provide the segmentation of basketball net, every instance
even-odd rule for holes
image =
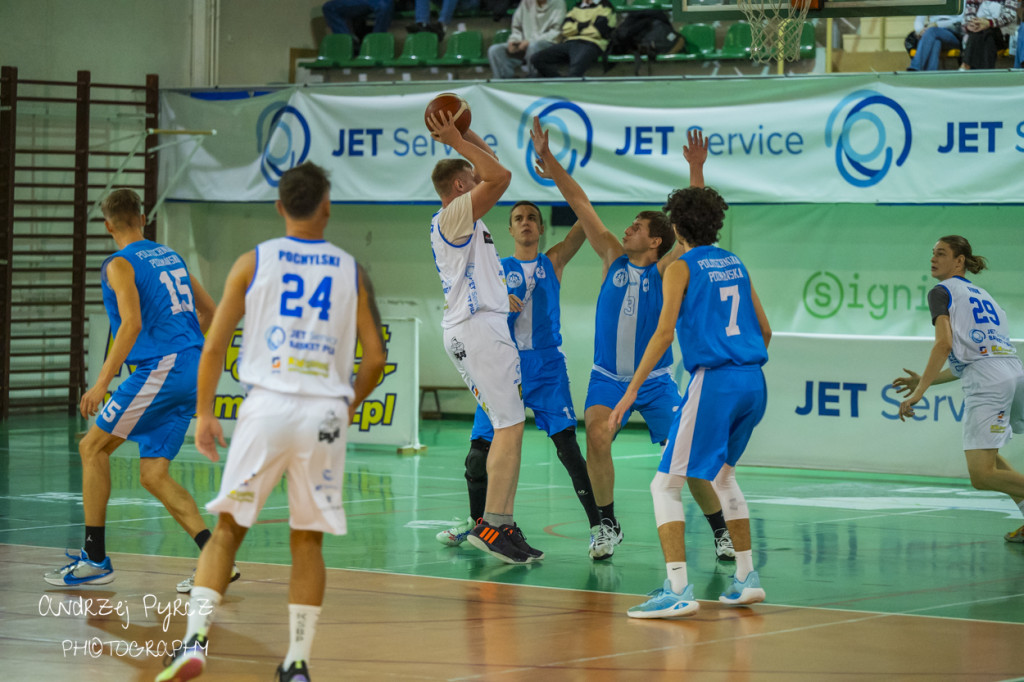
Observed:
[[[737,5],[745,15],[751,27],[751,60],[765,65],[773,60],[780,62],[798,60],[801,34],[808,9],[818,6],[818,0],[737,0]]]

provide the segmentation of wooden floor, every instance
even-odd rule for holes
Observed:
[[[616,506],[627,536],[610,561],[593,563],[585,554],[589,529],[547,438],[529,433],[516,513],[531,542],[549,555],[536,566],[508,566],[465,546],[445,549],[433,535],[465,508],[462,466],[468,424],[428,425],[421,438],[431,444],[427,456],[401,458],[381,451],[350,450],[344,481],[350,535],[324,541],[329,586],[312,653],[311,670],[315,680],[587,680],[1012,680],[1024,675],[1024,545],[1004,543],[1001,534],[1019,525],[1019,513],[1007,499],[971,490],[964,481],[740,468],[739,476],[751,507],[756,566],[768,593],[768,603],[749,608],[726,608],[712,599],[728,585],[730,566],[714,560],[708,528],[692,501],[686,500],[689,575],[702,608],[695,617],[673,621],[635,621],[624,614],[665,578],[646,486],[658,457],[644,434],[622,434],[617,442]],[[49,587],[40,576],[61,564],[61,549],[81,544],[80,466],[66,425],[19,423],[0,428],[0,433],[0,631],[0,680],[149,681],[162,669],[161,655],[185,630],[184,606],[173,587],[195,567],[195,546],[139,486],[137,457],[126,451],[112,458],[113,494],[108,513],[107,546],[117,574],[112,584],[74,590]],[[288,558],[286,492],[275,491],[238,555],[243,578],[230,587],[210,634],[210,658],[204,680],[270,680],[288,645]],[[171,469],[202,503],[212,498],[220,473],[187,445]]]
[[[903,676],[925,680],[997,680],[1014,678],[1024,670],[1024,625],[968,620],[767,605],[735,609],[704,600],[697,616],[674,621],[635,621],[622,613],[639,600],[630,595],[329,569],[325,610],[318,626],[311,670],[318,680],[649,680],[653,679],[738,680],[876,680]],[[153,556],[113,555],[118,578],[108,586],[80,590],[40,589],[38,575],[52,563],[53,551],[40,548],[4,545],[0,550],[4,576],[0,583],[4,603],[0,629],[3,645],[3,680],[151,680],[162,668],[159,657],[139,653],[164,647],[183,634],[184,617],[169,615],[175,597],[165,586],[191,570],[193,561],[174,558],[161,558],[155,571]],[[244,577],[230,587],[211,634],[206,680],[267,680],[286,650],[288,567],[250,563],[240,565]],[[68,614],[91,599],[92,618]],[[509,566],[508,571],[543,570]]]

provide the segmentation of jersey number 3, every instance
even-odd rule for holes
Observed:
[[[282,276],[282,283],[285,288],[281,295],[280,308],[280,315],[288,317],[296,317],[301,318],[303,314],[303,306],[301,302],[305,291],[305,282],[301,276],[289,273]],[[331,306],[331,299],[332,277],[324,277],[314,291],[307,302],[309,307],[319,309],[319,320],[329,320],[329,313]]]

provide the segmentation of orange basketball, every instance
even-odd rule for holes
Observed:
[[[427,105],[424,116],[426,122],[432,114],[439,116],[440,112],[449,112],[454,118],[454,123],[459,132],[464,134],[469,129],[471,121],[471,112],[468,103],[461,97],[453,93],[440,93]]]

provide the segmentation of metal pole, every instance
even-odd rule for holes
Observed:
[[[158,192],[158,158],[153,148],[158,144],[159,136],[149,133],[146,137],[145,143],[146,147],[144,170],[144,195],[143,199],[145,212],[149,220],[144,229],[144,235],[147,239],[155,241],[157,236],[155,217],[152,213],[152,208],[156,205]],[[145,112],[146,112],[145,127],[150,129],[159,128],[159,93],[158,74],[147,74],[146,79]]]
[[[0,239],[0,338],[0,387],[0,420],[6,421],[10,407],[10,362],[12,325],[11,321],[13,270],[12,254],[13,250],[14,182],[17,90],[18,72],[16,67],[3,66],[0,72],[0,231],[3,235]]]
[[[85,380],[85,296],[88,238],[88,204],[91,86],[91,73],[84,70],[77,73],[74,189],[72,278],[70,334],[70,360],[68,406],[69,416],[76,413],[80,394],[86,389]]]

